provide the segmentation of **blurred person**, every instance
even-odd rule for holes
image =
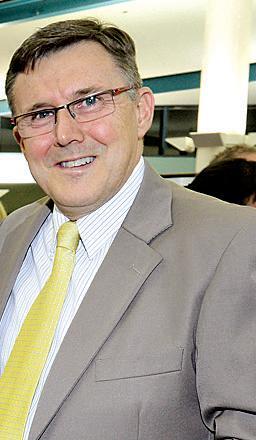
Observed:
[[[235,145],[231,147],[226,147],[223,151],[219,152],[216,156],[214,156],[210,163],[210,164],[214,164],[221,161],[234,159],[239,158],[246,159],[244,160],[256,161],[256,146],[249,146],[245,144],[240,144],[242,145]]]
[[[256,399],[255,344],[251,342],[256,331],[255,308],[256,273],[255,216],[253,210],[214,201],[161,178],[142,158],[143,138],[152,123],[154,104],[152,90],[143,86],[136,66],[134,42],[126,32],[93,19],[81,19],[50,24],[29,37],[14,54],[7,74],[6,91],[14,122],[14,135],[29,165],[32,175],[48,196],[10,214],[0,227],[0,368],[0,439],[19,440],[81,440],[201,440],[234,438],[245,440],[256,438]],[[60,273],[69,287],[60,314],[55,312],[55,304],[65,293]],[[68,278],[59,255],[68,255]],[[63,271],[54,268],[57,260]],[[72,229],[72,237],[65,234],[67,230]],[[53,339],[48,337],[53,328]],[[52,304],[45,300],[52,297]]]
[[[202,170],[187,187],[188,188],[201,193],[210,195],[225,201],[241,205],[246,205],[256,207],[256,162],[243,159],[220,160],[211,164]]]

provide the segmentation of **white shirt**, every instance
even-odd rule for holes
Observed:
[[[63,307],[49,354],[34,396],[28,417],[23,440],[27,440],[38,403],[44,385],[54,360],[66,333],[92,281],[107,253],[136,196],[142,181],[144,172],[144,162],[142,157],[128,180],[115,196],[94,212],[78,220],[77,224],[80,236],[80,240],[76,254],[76,262],[65,301]],[[48,216],[30,246],[22,265],[0,323],[0,373],[2,373],[22,324],[31,306],[47,280],[51,272],[56,245],[56,236],[59,226],[69,220],[54,206],[53,213]]]

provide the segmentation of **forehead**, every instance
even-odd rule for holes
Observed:
[[[34,105],[37,101],[54,99],[62,101],[72,99],[77,90],[84,88],[99,90],[103,90],[106,88],[114,88],[123,85],[123,75],[121,71],[117,66],[113,58],[101,44],[94,42],[81,42],[60,50],[55,53],[50,54],[37,62],[34,69],[27,72],[18,74],[14,86],[14,99],[16,111],[26,111],[26,106]]]

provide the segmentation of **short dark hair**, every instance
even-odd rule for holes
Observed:
[[[115,26],[101,22],[93,18],[88,19],[83,19],[60,21],[46,26],[38,30],[24,41],[14,54],[11,60],[6,79],[6,94],[12,113],[14,110],[14,101],[13,90],[15,81],[18,74],[33,70],[37,62],[41,59],[51,54],[67,47],[83,41],[93,41],[101,44],[112,57],[116,64],[127,79],[130,84],[137,88],[141,87],[142,83],[138,70],[136,62],[136,52],[134,42],[130,36],[124,31]]]
[[[253,201],[256,200],[256,161],[248,161],[244,159],[232,159],[217,162],[208,166],[201,171],[187,187],[193,190],[201,193],[210,195],[225,201],[241,205],[246,205],[250,197],[253,196]]]

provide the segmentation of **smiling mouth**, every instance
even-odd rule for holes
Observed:
[[[69,161],[64,161],[59,163],[59,166],[66,168],[70,168],[83,166],[92,163],[95,159],[96,158],[95,156],[91,156],[91,157],[80,158],[80,159]]]

